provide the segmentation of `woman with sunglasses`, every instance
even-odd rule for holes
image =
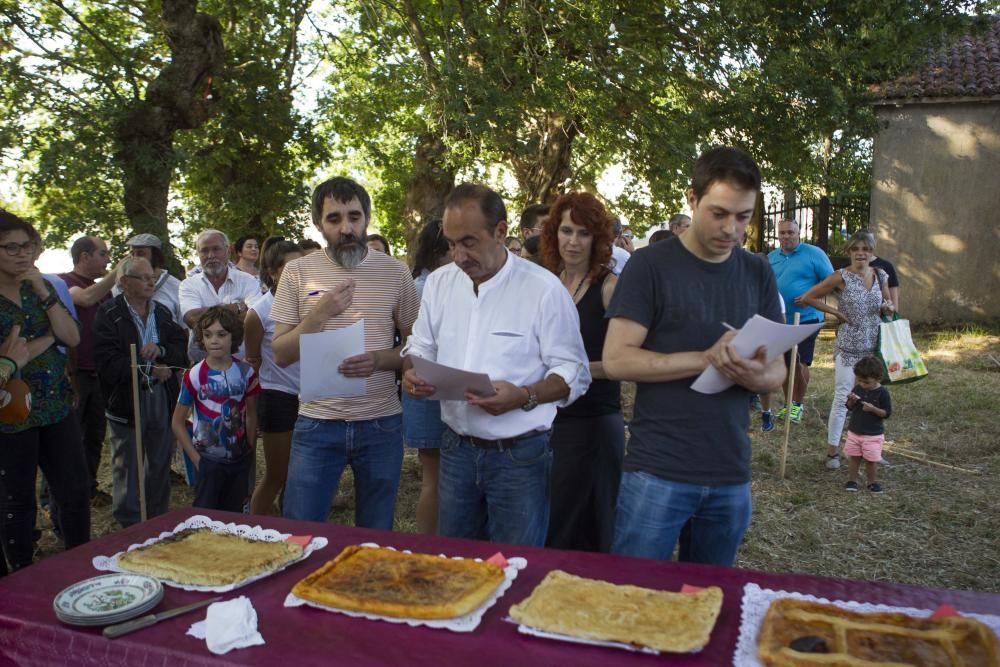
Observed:
[[[550,442],[553,450],[550,523],[546,547],[609,552],[613,535],[613,523],[624,452],[624,424],[620,398],[620,383],[606,378],[601,359],[608,323],[604,316],[618,279],[609,269],[615,222],[598,199],[589,193],[566,193],[555,202],[542,229],[540,253],[543,265],[557,273],[576,305],[583,339],[593,380],[587,392],[568,407],[559,409]]]
[[[13,214],[0,209],[0,339],[7,339],[16,326],[27,342],[27,358],[23,365],[0,357],[0,364],[27,384],[32,397],[32,409],[25,420],[16,424],[0,423],[0,540],[5,558],[13,570],[31,565],[33,552],[32,535],[36,510],[35,490],[37,467],[41,467],[50,484],[52,494],[61,509],[59,521],[67,550],[88,541],[90,532],[89,483],[81,436],[71,411],[72,393],[66,371],[67,357],[57,347],[61,345],[75,347],[80,339],[78,325],[60,301],[52,286],[33,264],[40,237],[34,228]]]

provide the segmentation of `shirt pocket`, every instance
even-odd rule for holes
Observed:
[[[508,375],[511,369],[524,367],[527,359],[533,359],[538,356],[537,345],[527,333],[511,329],[497,329],[489,332],[487,343],[488,358],[495,369],[490,369],[491,373],[502,370]]]

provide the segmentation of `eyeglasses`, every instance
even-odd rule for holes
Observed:
[[[622,237],[628,240],[632,240],[634,237],[635,236],[631,233],[625,233]]]
[[[9,243],[2,246],[8,256],[17,256],[22,254],[33,255],[39,245],[34,241],[29,241],[21,244],[15,243]]]
[[[126,274],[125,277],[131,278],[143,281],[149,283],[155,283],[156,279],[156,275],[140,275]]]

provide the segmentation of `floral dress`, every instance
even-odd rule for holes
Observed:
[[[839,302],[838,310],[848,318],[849,322],[842,322],[838,327],[834,350],[842,365],[852,366],[865,357],[875,354],[878,342],[880,319],[880,311],[883,300],[881,285],[885,284],[888,275],[880,269],[875,269],[876,277],[870,289],[866,289],[864,278],[846,269],[840,269],[845,286],[838,294]]]

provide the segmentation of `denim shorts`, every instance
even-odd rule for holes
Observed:
[[[439,401],[411,399],[405,392],[402,397],[403,433],[404,447],[425,449],[440,448],[442,443],[442,436],[446,427],[440,417],[440,405]]]

